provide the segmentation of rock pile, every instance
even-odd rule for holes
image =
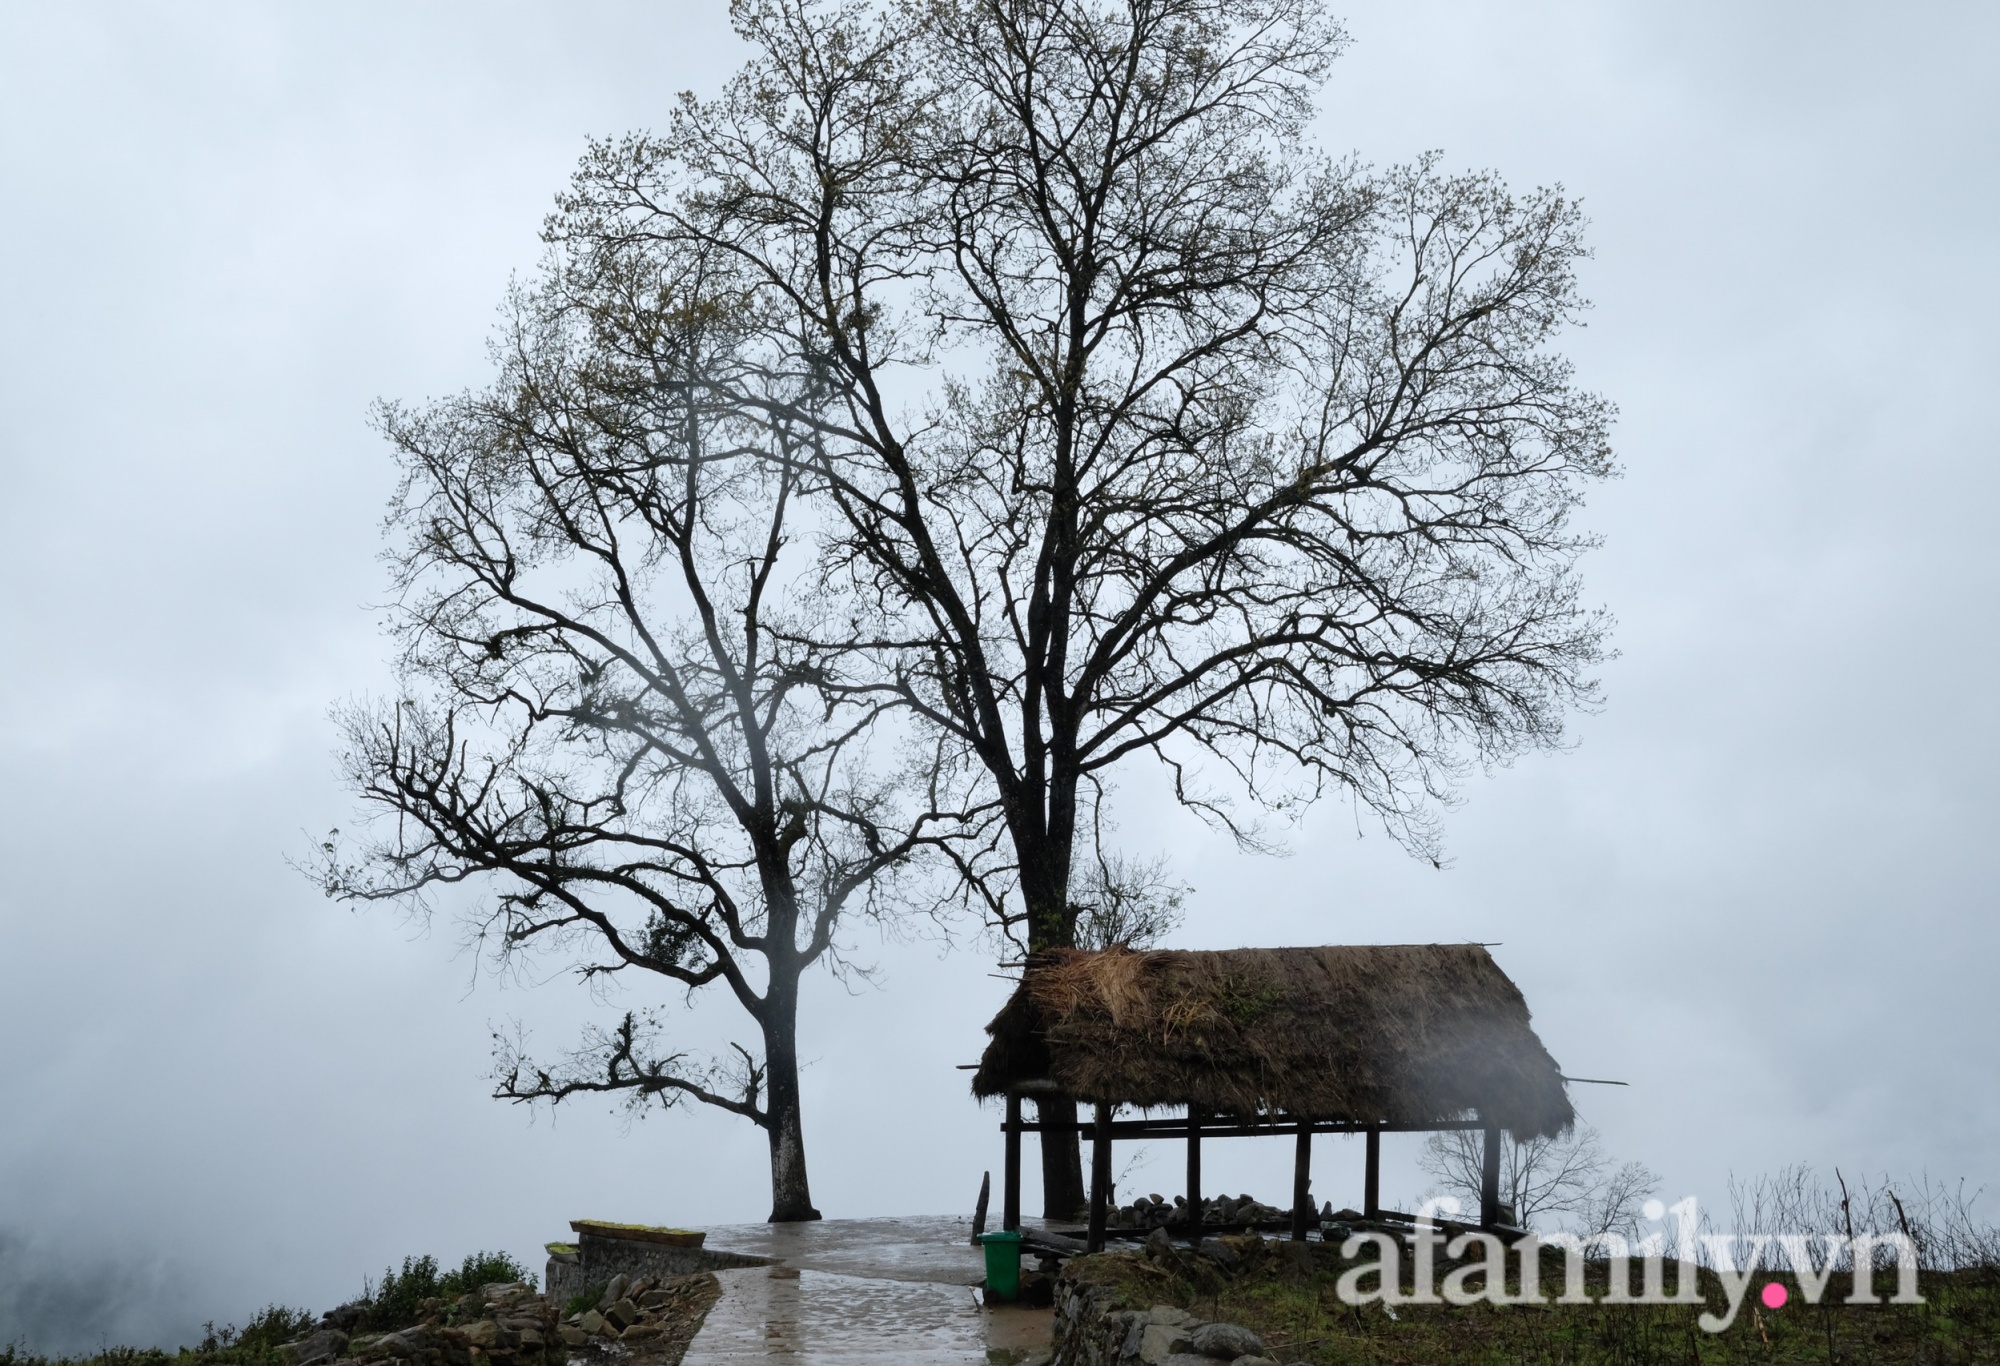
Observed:
[[[285,1348],[293,1366],[347,1366],[364,1363],[410,1362],[412,1366],[474,1366],[491,1361],[496,1366],[533,1366],[562,1360],[560,1349],[553,1349],[556,1314],[541,1296],[524,1283],[494,1283],[450,1301],[433,1299],[422,1302],[418,1324],[379,1334],[351,1333],[367,1310],[362,1304],[348,1304],[325,1314],[320,1329]]]
[[[562,1343],[573,1349],[613,1344],[647,1350],[681,1348],[719,1294],[719,1284],[711,1273],[697,1273],[661,1279],[621,1275],[612,1277],[594,1307],[569,1314],[556,1329]]]
[[[522,1283],[495,1283],[451,1301],[424,1300],[419,1323],[391,1332],[372,1334],[353,1331],[366,1313],[366,1305],[356,1303],[326,1313],[316,1332],[284,1348],[292,1366],[558,1366],[581,1354],[617,1347],[616,1355],[643,1355],[676,1361],[720,1291],[713,1274],[698,1273],[658,1281],[615,1276],[594,1305],[564,1317],[546,1298]]]
[[[1234,1366],[1280,1366],[1256,1334],[1236,1324],[1202,1321],[1186,1311],[1159,1304],[1145,1311],[1129,1311],[1106,1316],[1104,1326],[1116,1344],[1115,1351],[1103,1353],[1103,1360],[1123,1366],[1216,1366],[1216,1362],[1227,1362]]]
[[[1111,1228],[1146,1229],[1186,1224],[1187,1220],[1186,1196],[1177,1195],[1169,1205],[1160,1194],[1151,1194],[1127,1206],[1107,1212],[1107,1223]],[[1280,1221],[1289,1218],[1289,1211],[1265,1204],[1244,1194],[1236,1196],[1224,1196],[1204,1201],[1203,1220],[1205,1224],[1238,1225],[1247,1226]]]

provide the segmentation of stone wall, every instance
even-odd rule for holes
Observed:
[[[1118,1303],[1118,1289],[1075,1274],[1079,1262],[1071,1261],[1056,1282],[1052,1366],[1212,1366],[1225,1361],[1237,1366],[1278,1366],[1256,1334],[1235,1324],[1204,1322],[1185,1310],[1161,1304],[1139,1309]]]
[[[544,1287],[549,1301],[560,1310],[575,1296],[594,1288],[602,1288],[617,1275],[658,1280],[700,1272],[767,1264],[764,1258],[702,1248],[677,1247],[655,1242],[610,1237],[591,1232],[578,1234],[575,1253],[552,1253],[546,1268]]]
[[[1119,1359],[1130,1321],[1129,1314],[1115,1308],[1113,1292],[1110,1287],[1090,1285],[1065,1275],[1058,1278],[1054,1292],[1053,1357],[1052,1366],[1113,1366]]]

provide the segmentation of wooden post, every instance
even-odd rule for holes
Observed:
[[[1295,1159],[1291,1237],[1293,1241],[1305,1241],[1314,1212],[1310,1188],[1310,1168],[1312,1133],[1311,1119],[1302,1117],[1298,1120]]]
[[[1380,1150],[1381,1130],[1379,1124],[1370,1126],[1366,1134],[1363,1212],[1366,1218],[1375,1219],[1380,1215]]]
[[[1480,1222],[1482,1227],[1490,1228],[1498,1223],[1499,1211],[1500,1134],[1498,1126],[1489,1121],[1485,1123],[1480,1203]]]
[[[1005,1140],[1002,1229],[1016,1232],[1020,1227],[1021,1126],[1021,1100],[1018,1095],[1010,1094],[1006,1097]]]
[[[1087,1245],[1088,1252],[1100,1252],[1105,1244],[1111,1177],[1111,1105],[1100,1101],[1096,1106],[1093,1129],[1090,1200]]]
[[[985,1229],[989,1206],[990,1190],[990,1171],[982,1172],[982,1183],[977,1197],[970,1242],[974,1245],[980,1245],[980,1241]]]
[[[1188,1220],[1188,1234],[1191,1244],[1200,1241],[1203,1209],[1201,1167],[1201,1136],[1202,1110],[1190,1104],[1187,1117],[1187,1183],[1186,1196]]]

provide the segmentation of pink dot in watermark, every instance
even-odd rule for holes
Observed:
[[[1788,1299],[1788,1290],[1784,1285],[1774,1282],[1765,1284],[1761,1292],[1762,1303],[1766,1308],[1775,1310],[1784,1306]]]

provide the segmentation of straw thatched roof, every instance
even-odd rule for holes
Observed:
[[[1223,1115],[1289,1114],[1323,1120],[1417,1124],[1485,1115],[1520,1138],[1557,1134],[1575,1121],[1559,1069],[1534,1032],[1522,993],[1478,945],[1393,945],[1191,951],[1059,950],[1030,959],[1018,989],[988,1027],[991,1041],[974,1076],[974,1093],[985,1098],[1045,1080],[1079,1100],[1150,1107],[1194,1104]]]

